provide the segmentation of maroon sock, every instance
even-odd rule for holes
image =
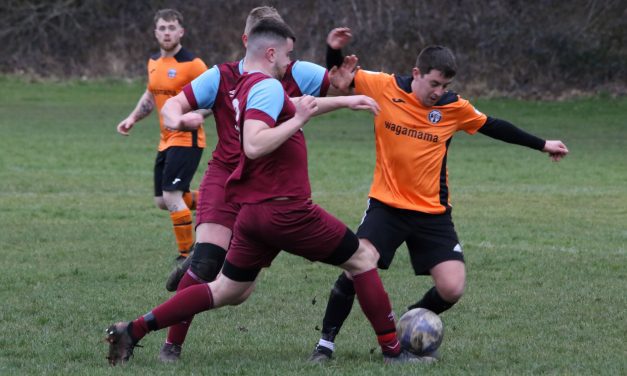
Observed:
[[[137,341],[144,337],[148,332],[171,326],[184,320],[196,314],[213,308],[213,299],[211,291],[208,284],[198,284],[187,288],[179,292],[150,312],[138,318],[132,322],[131,333],[132,337]]]
[[[396,337],[396,328],[390,302],[386,292],[376,269],[370,270],[353,276],[354,288],[362,310],[371,323],[382,349],[383,353],[391,355],[397,355],[401,350],[400,345]]]
[[[173,344],[182,345],[184,342],[190,326],[194,316],[191,316],[180,322],[176,324],[169,327],[166,342]],[[177,289],[177,294],[188,287],[201,283],[192,277],[186,272],[183,277],[179,283]]]

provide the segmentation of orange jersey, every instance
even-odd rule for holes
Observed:
[[[374,120],[376,151],[376,164],[369,196],[393,207],[434,214],[444,213],[450,206],[446,160],[448,147],[452,137],[458,130],[473,134],[486,123],[487,117],[476,109],[466,100],[451,92],[445,93],[437,104],[432,107],[424,107],[411,91],[411,77],[399,77],[389,74],[357,70],[355,77],[355,93],[368,95],[376,100],[381,110]]]
[[[161,133],[158,150],[162,151],[172,146],[182,146],[186,147],[197,146],[203,148],[205,147],[205,133],[202,126],[196,131],[192,132],[170,131],[165,128],[163,124],[163,119],[160,112],[167,99],[175,96],[181,91],[183,87],[205,71],[207,67],[201,59],[196,57],[186,49],[182,48],[174,57],[163,57],[158,53],[152,56],[148,62],[148,83],[147,88],[154,96],[156,107],[159,113],[159,117]]]

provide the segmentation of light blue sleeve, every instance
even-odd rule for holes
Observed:
[[[211,109],[213,106],[218,92],[220,81],[220,72],[217,66],[214,65],[212,68],[204,72],[192,81],[191,84],[192,89],[198,108],[207,109]]]
[[[285,94],[283,87],[277,79],[266,79],[259,82],[250,89],[247,100],[246,111],[254,109],[264,112],[276,121],[283,107]]]
[[[326,71],[326,69],[314,63],[303,61],[296,61],[292,67],[292,76],[299,87],[300,91],[304,94],[311,95],[317,97],[319,97]]]

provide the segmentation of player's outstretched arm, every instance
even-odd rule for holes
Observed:
[[[161,111],[161,114],[163,118],[164,126],[168,129],[174,131],[192,131],[198,129],[202,124],[205,116],[201,113],[197,111],[193,111],[185,94],[182,92],[166,101]]]
[[[547,140],[544,147],[542,151],[548,153],[552,160],[556,162],[560,160],[566,156],[569,152],[565,144],[558,140]]]
[[[146,90],[138,102],[134,110],[130,113],[128,117],[120,122],[117,126],[117,132],[124,136],[128,136],[130,131],[136,122],[137,122],[149,115],[152,111],[154,109],[155,103],[153,94],[150,91]]]
[[[317,106],[318,108],[314,115],[315,116],[319,115],[342,108],[348,108],[354,110],[364,110],[369,111],[375,116],[380,112],[380,108],[376,101],[370,97],[363,95],[352,95],[350,96],[326,97],[316,98]]]
[[[294,116],[286,122],[272,128],[262,121],[253,119],[245,120],[244,124],[242,144],[245,155],[250,159],[256,159],[270,153],[276,149],[288,139],[306,123],[317,110],[317,105],[314,97],[307,95],[294,100],[293,101],[296,111]]]

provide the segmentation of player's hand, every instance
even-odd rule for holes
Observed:
[[[357,67],[358,59],[355,55],[349,55],[344,57],[344,60],[342,64],[339,68],[335,66],[329,71],[329,78],[331,85],[339,91],[346,94],[350,91],[350,85],[354,78]]]
[[[566,156],[569,152],[565,144],[558,140],[547,140],[544,147],[542,151],[548,153],[552,160],[556,162],[560,160]]]
[[[131,116],[130,116],[120,122],[117,126],[117,132],[122,135],[127,136],[128,136],[130,131],[134,125],[135,121]]]
[[[369,111],[376,116],[380,112],[380,108],[376,101],[370,97],[363,95],[355,95],[353,96],[348,96],[349,103],[348,107],[353,110],[365,110]]]
[[[318,109],[318,107],[314,97],[309,95],[305,95],[293,101],[295,106],[296,110],[294,118],[296,118],[304,124],[311,118]]]
[[[337,50],[343,48],[349,43],[352,38],[352,34],[350,28],[344,27],[340,27],[334,29],[329,32],[327,39],[327,44],[332,48]]]

